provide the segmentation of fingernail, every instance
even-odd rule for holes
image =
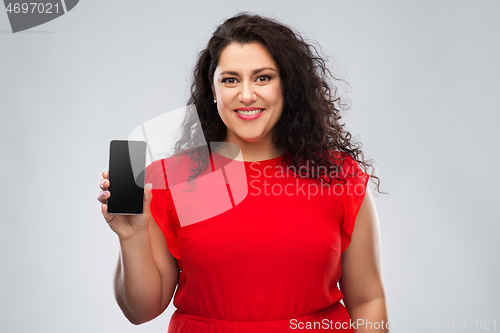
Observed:
[[[147,183],[146,186],[149,190],[152,190],[153,186],[152,183]]]
[[[104,185],[106,182],[106,180],[104,180],[101,182],[101,186],[105,186]]]
[[[102,196],[104,197],[105,196],[108,194],[108,191],[103,191],[101,195]]]

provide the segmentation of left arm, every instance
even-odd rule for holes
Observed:
[[[350,244],[342,255],[342,275],[339,282],[341,291],[344,295],[344,303],[353,323],[357,323],[356,333],[367,332],[389,333],[386,324],[388,320],[384,288],[381,274],[379,225],[375,205],[368,186],[364,198],[356,218]]]

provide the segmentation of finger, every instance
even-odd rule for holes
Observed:
[[[101,211],[103,216],[108,224],[114,217],[114,215],[109,214],[107,211],[107,203],[106,205],[105,203],[101,205]]]
[[[146,212],[149,213],[150,211],[150,202],[151,204],[153,194],[152,193],[152,187],[153,187],[152,183],[147,183],[144,188],[145,196],[145,202],[144,204]]]
[[[109,178],[109,174],[108,170],[104,171],[102,174],[103,178],[108,179]]]
[[[101,191],[98,193],[97,200],[104,204],[106,201],[110,196],[111,195],[109,191]]]
[[[105,179],[101,179],[101,181],[99,185],[102,190],[107,190],[109,188],[109,184],[110,184],[109,180]]]
[[[145,201],[147,202],[151,202],[152,196],[152,187],[153,187],[152,183],[149,183],[145,185],[144,189],[145,197]]]

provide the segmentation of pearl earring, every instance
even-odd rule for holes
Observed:
[[[215,99],[214,98],[214,103],[217,103]]]

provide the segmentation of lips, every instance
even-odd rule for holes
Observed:
[[[238,111],[238,110],[242,111],[246,111],[261,110],[265,108],[254,107],[250,107],[246,108],[242,107],[243,108],[238,108],[234,111]]]
[[[265,110],[264,108],[252,107],[250,108],[239,108],[235,110],[236,113],[240,115],[242,115],[249,116],[258,114]]]
[[[241,119],[246,120],[251,120],[256,119],[266,110],[263,108],[255,107],[251,107],[249,108],[239,108],[234,110],[237,116]]]

